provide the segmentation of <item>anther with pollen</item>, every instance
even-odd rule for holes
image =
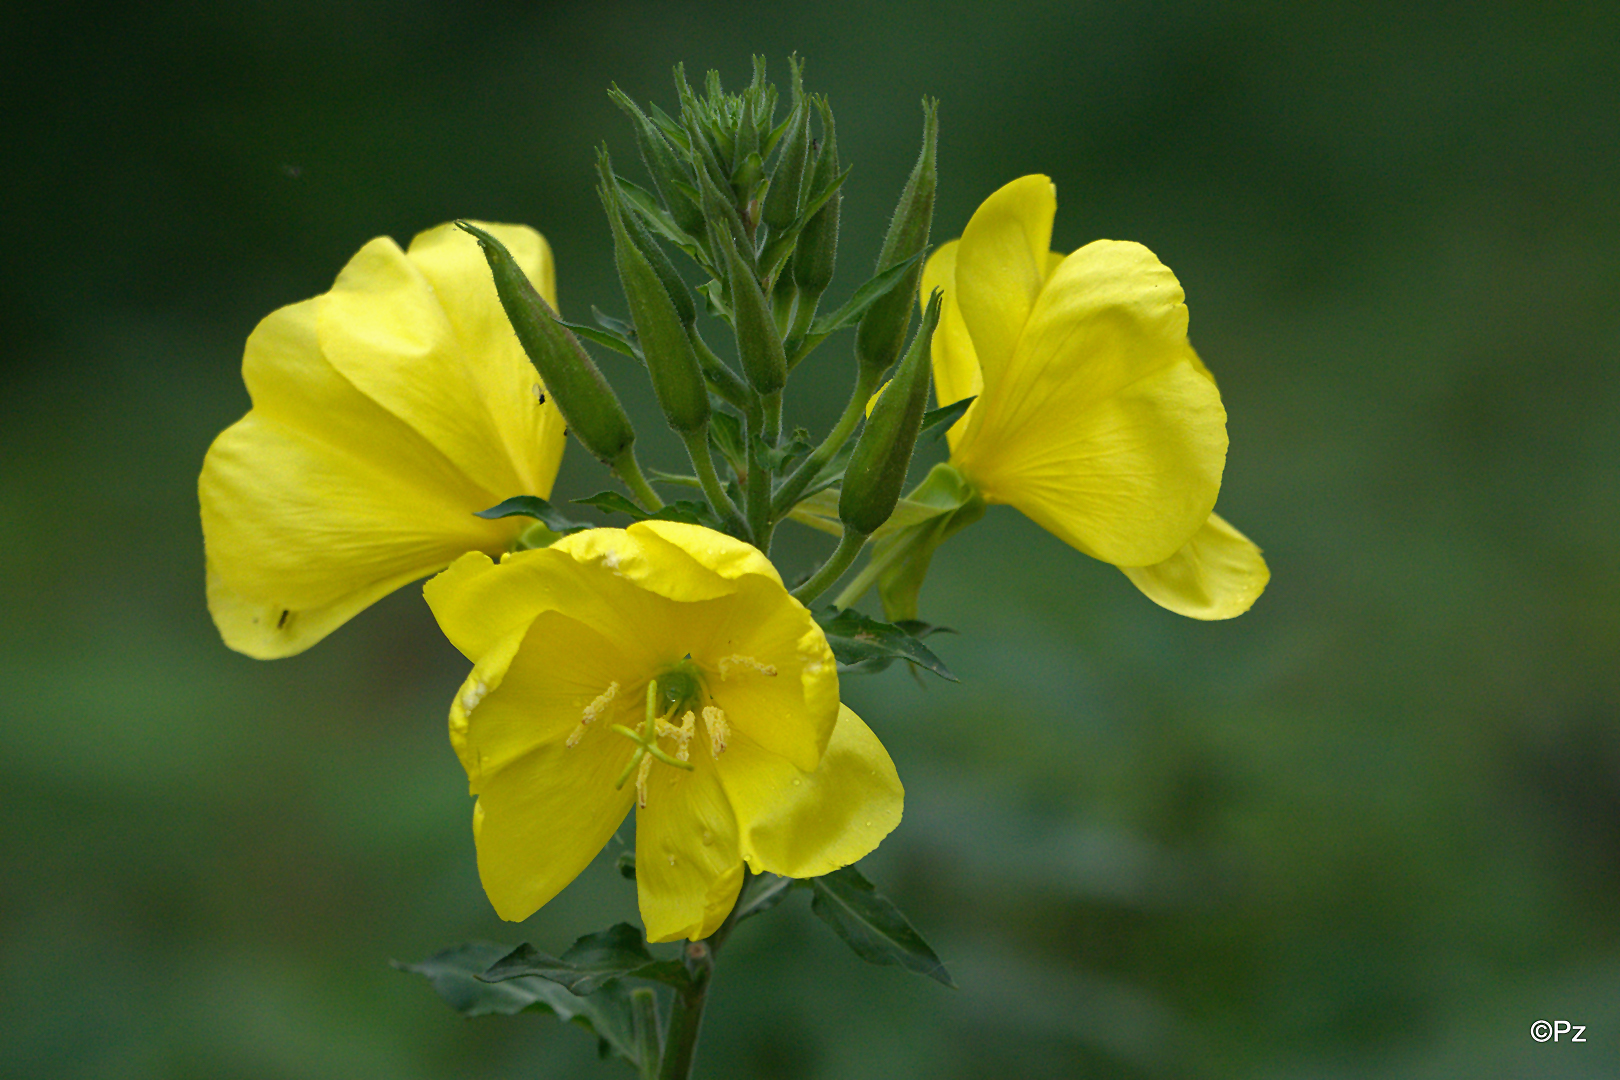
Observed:
[[[775,677],[778,673],[777,668],[773,665],[763,663],[752,657],[740,654],[733,654],[720,659],[718,665],[722,680],[729,680],[733,673],[741,669],[750,670],[768,677]]]

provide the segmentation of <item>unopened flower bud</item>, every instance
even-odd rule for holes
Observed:
[[[937,289],[928,302],[921,324],[889,385],[875,402],[847,466],[839,503],[839,515],[845,526],[862,535],[870,535],[889,518],[897,504],[919,434],[930,382],[930,342],[939,318],[942,295]]]
[[[630,118],[634,126],[638,150],[658,192],[671,217],[682,230],[700,238],[704,226],[704,219],[700,206],[688,195],[692,182],[692,172],[680,161],[677,151],[664,133],[627,95],[614,87],[609,90],[609,96]]]
[[[599,192],[613,232],[615,257],[621,283],[656,395],[670,426],[681,433],[700,430],[709,422],[710,409],[707,389],[683,318],[663,279],[633,238],[627,223],[609,160],[604,151],[597,160],[602,182]],[[685,285],[674,279],[684,294]]]
[[[835,190],[831,196],[802,228],[791,262],[791,277],[803,294],[818,298],[830,284],[834,271],[839,233],[841,190]],[[815,102],[821,114],[823,138],[808,194],[813,198],[838,180],[839,166],[832,110],[823,98]]]
[[[921,253],[927,247],[937,183],[936,158],[937,126],[937,101],[924,100],[925,119],[923,145],[919,158],[901,195],[877,262],[877,270],[881,271]],[[893,363],[903,345],[922,269],[922,259],[918,260],[901,283],[870,307],[857,328],[856,355],[864,372],[881,373]]]
[[[559,409],[569,429],[592,454],[609,465],[617,462],[634,441],[634,432],[623,407],[601,373],[574,335],[559,323],[556,316],[499,239],[463,220],[455,224],[477,239],[490,266],[499,299],[523,349],[540,374],[548,393]]]
[[[802,64],[790,59],[792,74],[792,111],[787,129],[782,138],[780,152],[763,207],[763,221],[773,229],[782,230],[791,225],[797,217],[809,156],[811,119],[809,102],[804,95],[802,85]]]

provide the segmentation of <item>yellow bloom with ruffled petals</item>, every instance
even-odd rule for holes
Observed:
[[[276,311],[261,322],[248,340],[242,366],[253,409],[219,436],[207,452],[199,483],[210,611],[227,645],[259,659],[300,653],[393,589],[439,571],[468,550],[500,554],[511,547],[524,519],[483,520],[473,515],[515,495],[549,496],[562,453],[565,425],[510,328],[477,241],[450,224],[417,235],[407,252],[385,237],[371,241],[347,264],[328,293]],[[526,226],[486,225],[507,245],[547,300],[555,301],[554,269],[546,241]]]
[[[1215,382],[1187,341],[1188,313],[1179,281],[1146,247],[1130,242],[1097,240],[1066,256],[1050,251],[1056,189],[1045,176],[1026,176],[994,192],[973,215],[960,240],[941,246],[925,267],[921,293],[944,289],[945,306],[931,346],[936,390],[941,405],[976,395],[966,414],[949,430],[950,464],[986,502],[1010,504],[1072,546],[1121,569],[1152,600],[1173,611],[1200,619],[1230,618],[1248,609],[1270,579],[1259,549],[1213,512],[1227,452],[1226,415]]]
[[[816,877],[864,857],[899,823],[904,795],[890,758],[867,726],[839,702],[837,666],[823,633],[762,554],[745,543],[700,526],[647,520],[623,529],[595,529],[568,536],[547,548],[508,554],[498,564],[478,552],[464,556],[425,586],[428,602],[445,634],[475,665],[450,708],[450,737],[475,793],[474,828],[480,877],[496,912],[505,920],[524,920],[574,879],[635,809],[638,898],[648,940],[702,939],[715,931],[733,907],[747,867],[793,877]]]

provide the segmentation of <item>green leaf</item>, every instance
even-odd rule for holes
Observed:
[[[651,520],[680,522],[707,526],[718,530],[721,525],[705,503],[683,500],[667,503],[657,511],[649,514],[622,494],[610,491],[603,491],[587,498],[574,500],[577,504],[589,505],[608,513],[618,513],[628,515],[635,521]]]
[[[733,323],[734,317],[731,309],[725,302],[723,295],[723,287],[719,279],[712,279],[697,287],[696,291],[703,297],[708,314],[721,319],[729,324]]]
[[[639,347],[633,339],[612,331],[600,329],[583,324],[567,322],[559,319],[558,322],[579,337],[584,338],[614,351],[638,360],[643,360]]]
[[[976,398],[971,396],[948,405],[926,412],[923,418],[919,435],[935,428],[939,429],[935,436],[947,430],[964,414]]]
[[[509,951],[506,946],[485,942],[473,942],[441,951],[416,965],[392,961],[394,968],[426,977],[434,990],[454,1011],[467,1018],[491,1014],[512,1015],[527,1011],[550,1013],[565,1022],[571,1022],[596,1035],[604,1055],[614,1053],[639,1066],[639,1056],[634,1046],[628,992],[621,986],[612,986],[588,997],[579,997],[555,982],[535,977],[496,983],[482,982],[476,977]]]
[[[902,659],[921,666],[950,681],[959,681],[918,638],[897,625],[877,621],[852,608],[839,609],[828,607],[812,613],[824,632],[841,670],[862,673],[881,670],[895,659]]]
[[[696,239],[680,228],[654,195],[623,177],[614,176],[618,186],[627,202],[649,227],[653,231],[672,243],[688,255],[702,262],[701,250]]]
[[[709,430],[711,443],[738,475],[747,475],[747,457],[741,421],[735,416],[722,410],[712,414]]]
[[[553,531],[564,535],[595,527],[589,523],[578,522],[565,517],[545,499],[534,496],[517,496],[505,500],[491,508],[475,513],[478,517],[491,520],[514,516],[526,516],[537,519]]]
[[[802,207],[794,223],[781,233],[769,239],[759,258],[760,280],[774,282],[782,266],[791,255],[800,233],[819,210],[840,188],[852,170],[851,165],[842,172],[832,184]]]
[[[733,920],[737,923],[774,908],[786,897],[794,886],[804,884],[791,878],[765,873],[751,877],[736,904]]]
[[[652,468],[647,468],[648,479],[654,482],[700,489],[702,485],[698,477],[688,474],[675,474]]]
[[[894,904],[885,897],[852,865],[807,882],[813,890],[812,911],[824,921],[864,960],[878,965],[897,965],[934,979],[954,989],[956,985],[937,956]]]
[[[834,311],[815,318],[806,337],[824,337],[838,330],[855,325],[870,307],[900,284],[914,264],[921,258],[923,253],[920,252],[885,269],[860,286],[844,304]]]
[[[540,977],[561,985],[576,995],[589,996],[611,982],[623,978],[641,978],[683,988],[691,983],[685,967],[679,960],[657,960],[648,951],[639,930],[627,923],[619,923],[607,930],[581,937],[559,958],[554,958],[524,943],[494,962],[479,977],[486,982],[495,983],[527,977]]]
[[[760,463],[770,470],[779,471],[790,461],[810,452],[814,447],[808,431],[803,428],[797,428],[789,440],[774,448],[769,446],[762,437],[756,436],[754,449]]]

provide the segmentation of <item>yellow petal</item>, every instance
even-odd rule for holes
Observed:
[[[1140,567],[1121,567],[1122,571],[1143,593],[1160,606],[1184,616],[1204,620],[1230,619],[1247,611],[1269,583],[1270,573],[1259,548],[1218,515],[1212,513],[1206,523],[1179,551],[1161,563]]]
[[[958,463],[992,502],[1008,502],[1080,550],[1115,565],[1147,565],[1170,557],[1208,518],[1218,492],[1226,452],[1225,413],[1213,381],[1206,377],[1186,341],[1186,311],[1176,278],[1147,249],[1135,244],[1099,240],[1067,257],[1049,279],[1035,307],[1005,379],[988,398],[970,444],[962,447]]]
[[[485,683],[482,693],[472,679],[459,691],[451,722],[462,725],[457,748],[479,797],[477,840],[479,874],[493,906],[502,918],[514,921],[526,918],[573,880],[614,833],[636,797],[633,784],[615,791],[615,782],[634,748],[609,726],[640,716],[633,694],[617,695],[574,747],[566,745],[586,709],[623,671],[614,650],[586,627],[554,611],[538,615],[503,668],[499,661],[475,669],[474,678]]]
[[[348,594],[329,604],[295,611],[277,602],[255,601],[231,590],[209,560],[206,569],[206,596],[208,609],[227,647],[256,659],[276,659],[296,655],[317,642],[383,596],[421,576],[413,571],[394,579],[385,579]]]
[[[249,339],[244,356],[244,379],[254,400],[253,411],[214,440],[198,482],[207,559],[219,579],[214,592],[227,642],[256,656],[286,655],[304,648],[387,591],[437,570],[467,549],[503,550],[517,529],[512,522],[486,522],[471,516],[490,500],[421,436],[357,391],[326,362],[316,339],[316,300],[282,308],[261,322]],[[303,623],[297,634],[258,639],[237,632],[268,608],[283,629]]]
[[[647,780],[648,806],[637,810],[636,840],[637,891],[640,911],[649,942],[705,938],[716,930],[732,908],[742,881],[742,863],[738,853],[736,819],[707,752],[694,743],[694,771],[685,774],[661,763],[654,766]]]
[[[773,566],[750,545],[702,527],[669,522],[641,522],[627,530],[599,529],[574,534],[545,549],[513,553],[496,566],[480,555],[468,555],[427,585],[425,595],[446,636],[470,659],[482,655],[507,628],[525,623],[541,610],[562,610],[613,643],[630,667],[649,678],[689,656],[705,674],[709,690],[739,730],[806,769],[814,769],[836,721],[838,705],[837,667],[823,633],[805,608],[788,594]]]
[[[1048,177],[1036,175],[1019,178],[996,191],[978,208],[964,230],[956,252],[957,301],[983,374],[984,386],[993,391],[1013,358],[1014,350],[1045,281],[1052,224],[1056,209],[1055,189]]]
[[[330,292],[317,299],[320,343],[332,366],[367,396],[415,430],[465,474],[501,499],[518,494],[549,495],[561,444],[561,420],[550,400],[540,403],[541,383],[500,311],[492,279],[475,240],[448,225],[418,238],[410,257],[387,237],[369,242],[343,270]],[[539,238],[527,230],[509,226],[497,231],[518,240],[532,254],[538,250]],[[450,312],[446,305],[468,306],[471,310]]]
[[[801,878],[819,876],[863,858],[900,822],[904,791],[888,753],[866,724],[850,709],[841,706],[838,722],[818,769],[807,773],[745,739],[739,739],[715,762],[738,821],[740,852],[753,870]]]
[[[924,305],[936,287],[944,292],[939,322],[931,340],[932,371],[937,402],[941,406],[982,394],[983,380],[977,355],[957,301],[956,272],[958,241],[952,241],[941,246],[929,259],[924,269],[920,293]],[[969,427],[970,415],[964,414],[947,432],[948,445],[954,450]],[[969,414],[977,408],[976,404],[969,407]]]

